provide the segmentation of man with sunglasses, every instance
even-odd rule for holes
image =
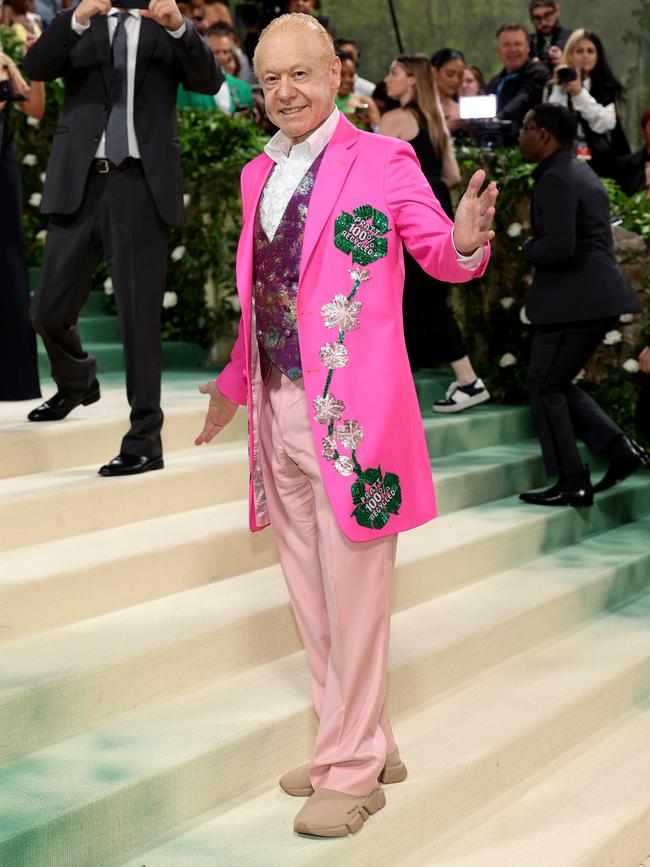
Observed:
[[[531,19],[536,31],[529,36],[530,52],[530,57],[544,64],[552,73],[555,66],[559,63],[562,51],[572,31],[560,26],[560,4],[543,0],[529,0],[529,11]]]

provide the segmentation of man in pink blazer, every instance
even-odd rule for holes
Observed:
[[[333,106],[341,69],[328,34],[312,17],[294,13],[274,20],[262,34],[255,56],[255,69],[264,90],[267,113],[280,129],[261,154],[244,168],[241,180],[244,220],[237,256],[237,284],[243,312],[231,360],[216,381],[200,388],[211,397],[206,422],[195,444],[207,443],[230,421],[238,405],[248,406],[250,457],[250,524],[253,532],[271,524],[294,611],[310,662],[314,705],[319,722],[311,763],[284,774],[279,783],[288,794],[309,797],[293,823],[296,832],[338,837],[360,829],[366,818],[386,804],[379,782],[398,782],[406,777],[385,707],[391,588],[397,533],[428,521],[436,515],[433,485],[422,423],[403,338],[402,295],[404,274],[402,242],[427,272],[451,283],[482,275],[488,261],[496,191],[492,183],[480,194],[485,174],[477,171],[458,207],[455,225],[448,219],[432,193],[409,143],[358,131]]]

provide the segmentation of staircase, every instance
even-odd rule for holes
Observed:
[[[0,865],[9,867],[521,867],[639,867],[650,852],[650,472],[641,471],[582,511],[520,505],[515,494],[545,481],[528,408],[485,405],[455,417],[433,417],[429,405],[445,391],[440,375],[416,376],[442,517],[401,537],[398,549],[388,699],[402,755],[411,773],[404,783],[386,787],[387,805],[359,834],[340,840],[296,837],[292,820],[302,802],[279,791],[277,776],[307,759],[315,732],[306,659],[297,636],[269,531],[252,536],[247,530],[247,456],[243,410],[214,446],[194,448],[191,444],[202,423],[205,399],[195,391],[204,374],[177,372],[164,380],[166,470],[137,478],[99,479],[96,468],[115,453],[128,416],[118,377],[103,379],[103,400],[54,425],[27,425],[22,404],[0,404]]]

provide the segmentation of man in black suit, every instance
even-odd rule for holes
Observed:
[[[504,133],[504,145],[516,145],[519,128],[527,111],[541,102],[544,87],[550,75],[546,67],[540,63],[533,63],[530,59],[530,51],[527,31],[521,23],[506,23],[497,30],[497,53],[503,65],[503,70],[488,83],[487,91],[497,95],[497,119],[510,122],[510,126]]]
[[[595,492],[609,488],[642,466],[647,456],[574,380],[608,332],[614,329],[620,314],[640,312],[640,305],[617,264],[614,253],[607,194],[596,174],[574,155],[575,122],[567,107],[545,103],[528,111],[520,132],[520,150],[525,161],[539,163],[533,174],[536,182],[532,207],[533,238],[524,243],[525,259],[536,267],[526,306],[528,316],[535,327],[527,380],[547,475],[559,477],[557,483],[547,490],[520,494],[523,501],[543,505],[590,506]],[[582,465],[575,437],[580,436],[594,453],[606,455],[611,463],[603,479],[592,488],[588,468]]]
[[[113,283],[125,355],[127,396],[131,407],[130,429],[123,438],[119,455],[98,471],[105,476],[134,474],[163,467],[161,432],[163,414],[160,407],[161,351],[160,318],[165,287],[168,227],[180,225],[183,218],[182,181],[175,98],[180,82],[186,89],[214,95],[224,81],[210,50],[187,19],[183,19],[174,0],[151,0],[148,9],[116,10],[108,0],[82,0],[76,8],[59,14],[25,56],[24,71],[33,80],[64,79],[65,96],[47,169],[41,210],[50,216],[41,280],[31,308],[32,320],[47,349],[58,390],[55,395],[29,414],[30,421],[59,421],[80,404],[91,404],[100,398],[95,359],[83,350],[75,322],[91,288],[91,277],[103,249]]]
[[[531,20],[535,28],[535,32],[529,36],[530,55],[534,62],[543,63],[551,73],[558,64],[565,45],[571,33],[570,29],[563,28],[560,24],[560,4],[546,0],[529,0],[529,9]]]

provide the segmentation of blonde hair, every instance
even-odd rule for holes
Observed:
[[[414,99],[404,107],[408,109],[411,106],[420,110],[424,116],[428,134],[436,154],[440,160],[444,159],[449,145],[449,132],[442,112],[434,75],[429,59],[421,53],[399,55],[395,59],[405,70],[407,74],[415,78]]]
[[[297,26],[311,30],[317,36],[322,44],[323,51],[328,60],[334,60],[336,56],[333,40],[328,32],[313,16],[303,13],[287,13],[273,19],[262,31],[253,55],[253,69],[257,75],[258,53],[264,38],[271,35],[276,31],[294,26]]]
[[[573,31],[569,37],[565,45],[561,55],[560,63],[566,65],[572,65],[570,58],[577,44],[585,38],[590,38],[589,33],[584,27]]]

